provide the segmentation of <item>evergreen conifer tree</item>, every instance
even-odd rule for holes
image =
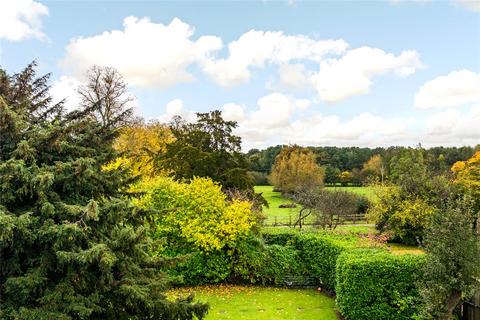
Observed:
[[[34,62],[20,73],[10,76],[0,69],[0,319],[191,319],[195,316],[202,318],[206,312],[206,305],[192,302],[192,297],[174,301],[167,300],[163,293],[168,281],[167,276],[158,270],[168,262],[148,254],[149,241],[143,225],[149,214],[134,207],[129,200],[127,189],[133,178],[123,169],[105,169],[105,165],[117,157],[112,144],[118,133],[118,124],[125,120],[118,116],[110,122],[100,122],[94,115],[103,104],[95,104],[66,114],[61,104],[52,105],[49,93],[48,76],[37,77]]]

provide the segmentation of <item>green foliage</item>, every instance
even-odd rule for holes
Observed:
[[[338,259],[336,267],[336,284],[337,304],[343,316],[348,320],[361,320],[365,319],[374,320],[394,320],[411,319],[418,311],[419,294],[415,284],[421,277],[421,270],[424,260],[423,255],[401,255],[395,256],[385,252],[368,249],[355,250],[342,254]]]
[[[306,270],[300,256],[300,252],[293,247],[289,246],[271,245],[265,245],[257,238],[252,237],[247,241],[243,241],[237,246],[232,265],[233,271],[231,279],[235,282],[249,283],[274,284],[281,282],[283,276],[297,275],[301,275],[305,274]]]
[[[162,293],[168,283],[168,278],[158,269],[166,264],[163,258],[149,256],[146,250],[151,244],[143,225],[148,213],[132,205],[125,194],[133,178],[122,169],[103,170],[104,166],[118,156],[111,145],[118,133],[116,127],[126,119],[116,117],[100,124],[95,116],[102,106],[94,105],[66,114],[61,105],[51,106],[46,77],[36,78],[34,67],[28,66],[25,72],[0,80],[0,200],[0,319],[192,319],[194,315],[202,318],[206,311],[206,304],[192,303],[192,297],[176,302],[167,301]]]
[[[237,127],[237,122],[223,120],[220,110],[207,113],[197,113],[197,121],[193,123],[185,123],[179,117],[169,126],[175,140],[167,144],[165,152],[158,153],[154,161],[156,170],[170,170],[177,180],[184,179],[190,180],[196,177],[209,177],[220,184],[224,190],[235,189],[253,192],[254,181],[247,172],[248,162],[246,158],[241,152],[241,138],[232,134],[233,129]]]
[[[254,180],[255,186],[267,186],[269,185],[268,176],[267,174],[263,172],[253,171],[249,171],[248,173],[252,178]]]
[[[324,288],[334,291],[335,289],[335,268],[339,255],[346,250],[348,246],[325,235],[321,236],[311,234],[309,235],[298,235],[295,239],[295,246],[300,252],[300,254],[310,275],[318,279]]]
[[[240,237],[246,236],[255,224],[257,220],[256,213],[252,210],[250,202],[237,199],[228,200],[218,184],[207,178],[195,178],[189,183],[177,182],[170,178],[158,177],[144,183],[141,188],[145,195],[139,202],[142,207],[158,212],[150,226],[152,230],[152,236],[158,239],[166,237],[169,243],[182,246],[191,245],[204,251],[220,250],[228,246],[232,247]]]
[[[472,198],[462,198],[450,202],[443,208],[437,211],[427,229],[424,241],[424,246],[427,253],[427,262],[425,266],[421,292],[425,302],[424,316],[428,319],[451,319],[453,310],[464,299],[469,299],[480,286],[480,266],[479,262],[480,252],[480,238],[475,229],[475,213]]]
[[[301,260],[308,275],[317,279],[322,285],[326,289],[333,291],[335,290],[335,267],[337,259],[341,253],[348,249],[354,248],[359,245],[359,237],[348,235],[336,235],[328,232],[310,233],[304,233],[287,231],[277,232],[264,233],[265,243],[283,246],[292,247],[298,252],[298,256]]]
[[[377,196],[367,213],[367,219],[375,223],[378,230],[382,232],[388,232],[392,234],[394,240],[409,244],[416,244],[423,236],[423,232],[431,216],[435,210],[435,206],[427,202],[420,197],[411,196],[402,191],[402,189],[396,186],[384,186],[377,188]]]
[[[224,282],[230,275],[232,266],[231,257],[224,251],[217,251],[205,252],[199,250],[186,254],[184,257],[185,260],[177,264],[173,269],[169,270],[170,274],[175,278],[177,284],[184,285],[198,285]]]

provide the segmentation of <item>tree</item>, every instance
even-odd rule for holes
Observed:
[[[252,209],[250,202],[236,198],[228,200],[226,195],[221,191],[221,186],[208,178],[195,178],[188,183],[177,182],[170,178],[159,177],[142,185],[145,195],[140,201],[141,206],[158,212],[150,224],[154,238],[166,238],[171,248],[176,245],[186,247],[194,247],[206,251],[220,250],[227,246],[233,247],[234,243],[240,238],[248,234],[257,221],[256,213]]]
[[[87,84],[79,88],[78,92],[81,98],[83,108],[88,111],[87,115],[93,117],[103,126],[110,126],[115,123],[118,126],[122,126],[132,121],[133,110],[130,105],[134,98],[128,92],[127,84],[125,83],[121,74],[115,68],[94,66],[88,70],[86,75],[87,79]]]
[[[134,179],[122,168],[103,170],[104,166],[118,156],[112,146],[118,132],[117,128],[125,119],[116,117],[107,122],[98,122],[95,116],[101,106],[97,105],[66,114],[61,106],[51,107],[46,77],[37,78],[29,66],[23,73],[29,77],[8,77],[2,88],[0,102],[0,319],[192,319],[194,315],[202,318],[206,311],[206,305],[192,303],[192,297],[175,302],[168,301],[162,293],[169,281],[159,269],[167,263],[162,257],[151,257],[145,249],[152,245],[143,226],[149,214],[132,205],[125,193]]]
[[[340,173],[339,178],[342,185],[348,185],[351,181],[352,183],[352,173],[349,171],[344,171]]]
[[[343,224],[345,220],[356,213],[358,196],[350,192],[338,190],[331,191],[322,189],[302,189],[296,191],[292,196],[293,200],[302,206],[298,219],[295,223],[296,226],[298,224],[301,229],[303,220],[312,214],[315,218],[315,223],[325,229],[335,229],[338,225]]]
[[[427,167],[424,160],[423,149],[419,148],[413,149],[411,148],[402,150],[399,154],[391,159],[390,166],[390,177],[392,182],[400,186],[410,193],[418,193],[417,187],[422,185],[423,181],[428,180],[427,171]]]
[[[247,171],[248,167],[248,162],[246,158],[241,152],[241,138],[232,133],[237,126],[235,121],[226,121],[222,118],[220,110],[207,113],[197,113],[197,121],[193,123],[186,123],[180,118],[176,118],[169,126],[174,138],[172,142],[167,144],[166,151],[155,156],[155,168],[161,170],[170,170],[174,178],[191,180],[195,177],[208,177],[221,184],[224,190],[232,189],[247,190],[253,194],[254,181]]]
[[[155,156],[165,153],[168,144],[173,142],[174,138],[169,128],[161,123],[155,122],[144,123],[143,121],[139,121],[121,129],[121,133],[114,143],[114,149],[122,155],[109,165],[109,167],[115,167],[126,166],[132,169],[134,175],[141,175],[145,178],[150,178],[156,175],[167,175],[168,171],[164,172],[160,169],[154,167]]]
[[[294,145],[292,146],[284,147],[276,158],[269,180],[275,187],[285,193],[291,193],[298,189],[308,189],[323,187],[324,170],[316,164],[314,154],[307,149]]]
[[[385,167],[383,159],[382,159],[381,155],[377,154],[371,157],[367,162],[363,164],[362,172],[367,178],[380,179],[380,180],[383,185],[385,173]]]
[[[427,259],[420,291],[425,302],[424,314],[425,318],[430,319],[448,320],[453,319],[453,312],[460,302],[471,297],[480,286],[480,265],[478,260],[480,256],[480,240],[479,235],[472,226],[475,218],[472,201],[467,196],[456,200],[452,200],[434,214],[430,224],[426,231],[424,242],[424,247],[427,253]]]

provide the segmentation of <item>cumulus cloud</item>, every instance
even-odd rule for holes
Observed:
[[[147,18],[140,19],[132,16],[124,19],[123,30],[115,30],[91,37],[72,39],[66,49],[66,56],[63,61],[62,65],[73,70],[74,74],[79,76],[92,65],[109,66],[118,69],[130,84],[136,86],[164,88],[179,83],[192,81],[194,77],[187,69],[191,64],[205,59],[211,52],[220,48],[222,44],[219,38],[212,36],[203,36],[196,40],[191,40],[195,31],[193,27],[177,18],[174,19],[167,25],[152,22]]]
[[[287,125],[292,117],[297,111],[301,111],[306,109],[310,106],[310,101],[305,99],[295,99],[289,96],[279,93],[273,93],[259,99],[257,103],[259,109],[252,113],[247,121],[249,125],[258,129],[259,130],[277,128]]]
[[[5,1],[0,1],[0,39],[6,39],[12,41],[20,41],[29,38],[46,39],[45,35],[41,30],[42,25],[41,22],[42,17],[48,15],[49,12],[46,6],[38,2],[31,0],[25,0]]]
[[[58,80],[54,81],[50,90],[54,103],[57,103],[63,100],[65,101],[64,104],[67,110],[71,111],[79,107],[80,103],[80,98],[77,91],[81,84],[82,83],[75,78],[67,76],[61,76]]]
[[[432,115],[427,119],[426,124],[425,141],[435,144],[456,145],[476,145],[480,139],[480,131],[477,126],[480,122],[480,105],[472,107],[468,112],[461,112],[451,109]]]
[[[222,111],[222,115],[225,120],[230,121],[242,122],[245,118],[245,106],[233,103],[228,103],[223,106]]]
[[[175,99],[169,102],[168,102],[165,109],[165,113],[157,117],[158,120],[165,123],[169,122],[176,116],[182,117],[185,121],[190,122],[195,121],[196,117],[194,112],[185,108],[182,99]]]
[[[407,76],[413,73],[422,66],[418,53],[414,51],[403,51],[400,55],[396,56],[377,48],[363,47],[348,51],[343,57],[336,59],[330,59],[320,62],[320,71],[312,76],[312,81],[318,93],[320,99],[327,102],[335,102],[355,95],[368,93],[372,84],[372,78],[388,73],[393,73],[399,76]]]
[[[251,78],[251,68],[255,67],[260,68],[264,67],[268,63],[280,64],[296,60],[306,59],[318,62],[322,60],[326,55],[333,53],[337,54],[343,52],[347,49],[348,45],[344,40],[318,40],[312,39],[303,35],[286,35],[282,32],[276,31],[264,31],[250,30],[228,45],[228,57],[223,59],[208,59],[203,62],[203,71],[212,78],[217,83],[223,86],[231,86],[246,82]]]
[[[428,81],[419,89],[414,98],[414,105],[418,108],[437,108],[454,107],[476,102],[480,100],[480,73],[476,73],[468,70],[460,70],[458,71],[453,71],[445,76],[440,76],[432,80]]]

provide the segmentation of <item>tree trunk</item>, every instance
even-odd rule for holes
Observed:
[[[461,297],[461,292],[456,290],[451,293],[451,294],[449,298],[447,299],[446,304],[446,310],[445,314],[440,317],[439,316],[439,320],[449,320],[453,319],[453,314],[452,314],[454,310],[460,301]]]

